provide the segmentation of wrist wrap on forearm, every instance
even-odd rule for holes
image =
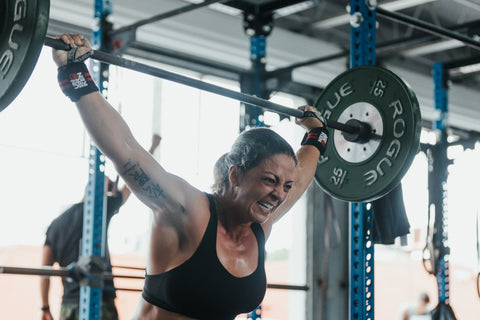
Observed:
[[[76,102],[83,96],[88,94],[99,90],[97,86],[93,80],[86,66],[83,62],[74,62],[72,63],[68,63],[65,65],[58,68],[58,82],[62,91],[66,96],[70,98],[72,102]]]
[[[316,147],[320,152],[322,154],[324,154],[327,145],[329,132],[328,132],[327,128],[323,127],[318,127],[312,129],[305,134],[302,140],[301,145],[312,145]]]

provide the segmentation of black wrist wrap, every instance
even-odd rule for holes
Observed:
[[[312,145],[316,147],[320,152],[322,154],[324,154],[327,144],[329,132],[328,131],[325,127],[318,127],[312,129],[304,135],[304,136],[302,140],[301,145]]]
[[[62,91],[66,96],[70,98],[72,102],[78,101],[82,96],[99,90],[92,78],[86,66],[83,62],[72,62],[58,68],[58,82]]]

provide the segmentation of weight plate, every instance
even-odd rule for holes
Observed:
[[[22,89],[32,73],[42,48],[48,26],[49,12],[50,5],[49,0],[2,0],[0,6],[0,13],[2,17],[0,37],[0,112],[4,109],[12,102]]]
[[[381,139],[373,139],[363,143],[347,141],[339,130],[330,129],[330,138],[324,155],[320,157],[316,172],[316,179],[325,192],[340,200],[355,202],[366,202],[375,200],[390,192],[401,180],[409,168],[419,148],[421,125],[420,107],[412,89],[391,71],[377,66],[359,66],[342,73],[329,83],[317,100],[314,105],[326,119],[345,123],[350,119],[355,119],[370,125],[376,134],[381,136]]]

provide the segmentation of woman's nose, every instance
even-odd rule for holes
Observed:
[[[282,186],[276,186],[272,194],[275,198],[275,200],[283,201],[285,199],[286,195],[287,194]]]

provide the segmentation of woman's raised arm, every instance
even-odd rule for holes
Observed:
[[[197,191],[182,179],[166,172],[154,158],[136,141],[127,124],[118,112],[103,98],[82,61],[75,61],[87,56],[92,49],[88,41],[81,35],[64,34],[58,37],[75,49],[73,57],[68,55],[68,51],[54,50],[53,55],[54,60],[59,68],[59,84],[66,95],[75,102],[85,127],[98,148],[112,161],[117,171],[137,197],[153,210],[157,209],[164,202],[165,197],[184,206],[192,192]]]

